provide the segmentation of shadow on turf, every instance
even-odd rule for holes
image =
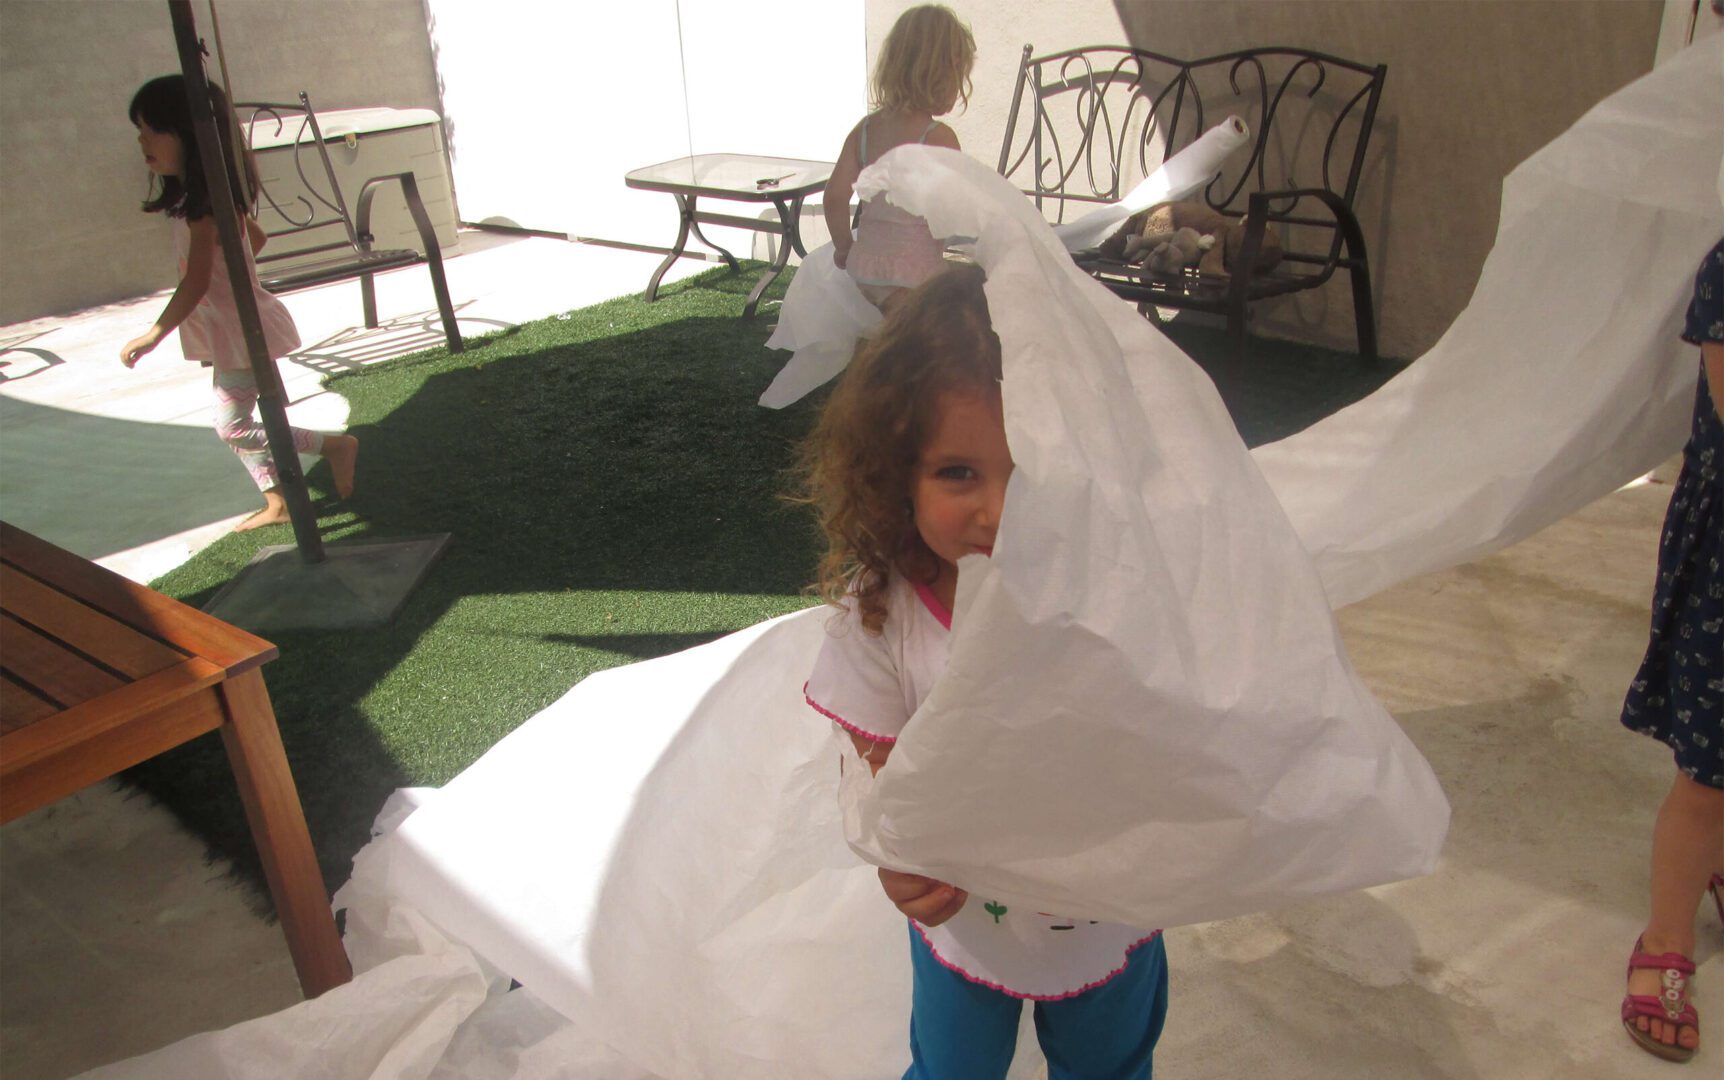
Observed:
[[[678,311],[738,304],[754,278],[745,272],[679,288],[647,310],[667,322],[543,347],[530,329],[478,339],[460,356],[426,353],[330,382],[351,404],[350,430],[361,440],[359,487],[346,504],[319,524],[329,543],[441,532],[453,534],[447,552],[390,626],[373,630],[274,634],[282,656],[264,670],[328,886],[346,880],[353,854],[368,840],[371,816],[395,787],[443,783],[510,730],[592,670],[685,648],[808,602],[801,594],[817,552],[807,513],[782,502],[794,445],[812,418],[812,404],[774,413],[753,403],[783,359],[763,348],[767,322]],[[470,598],[525,594],[523,624],[458,631],[463,645],[498,650],[495,663],[506,666],[531,649],[537,682],[506,702],[449,700],[430,692],[418,711],[437,718],[423,740],[374,730],[370,697],[405,693],[402,670],[424,639]],[[207,737],[137,768],[130,778],[168,805],[255,884],[261,876],[220,742]],[[203,603],[263,545],[292,542],[286,526],[227,537],[160,585],[193,605]],[[655,625],[638,611],[667,606],[692,593],[681,625]],[[617,633],[609,633],[598,607],[620,611]],[[310,471],[314,484],[329,479],[321,463]],[[640,308],[614,303],[620,316]]]
[[[265,670],[328,885],[346,880],[352,855],[368,840],[371,816],[395,787],[443,783],[593,669],[679,650],[808,602],[800,591],[811,575],[819,544],[806,512],[782,503],[795,443],[811,422],[823,393],[778,412],[754,404],[786,356],[763,348],[771,316],[742,321],[734,315],[756,276],[746,264],[740,273],[710,272],[669,287],[654,306],[626,298],[475,340],[457,357],[434,350],[330,381],[351,402],[351,429],[361,440],[359,488],[343,509],[323,522],[329,541],[451,532],[446,554],[390,627],[367,631],[277,635],[283,656]],[[1227,344],[1221,332],[1178,325],[1169,334],[1208,369],[1223,373],[1221,390],[1249,444],[1285,436],[1374,388],[1400,367],[1390,361],[1373,368],[1346,354],[1254,339],[1244,364],[1227,368]],[[257,863],[219,743],[205,739],[138,769],[134,775],[256,883]],[[264,544],[290,542],[289,530],[281,526],[227,539],[163,582],[163,588],[196,604],[208,598]],[[367,699],[395,696],[428,724],[410,734],[374,730]],[[461,664],[520,669],[520,685],[477,698]],[[514,595],[524,602],[507,626],[484,622],[463,600]],[[675,625],[653,615],[664,593],[696,596]],[[420,644],[448,619],[436,646]],[[320,464],[311,477],[328,486]]]

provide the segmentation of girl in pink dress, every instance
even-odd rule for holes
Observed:
[[[943,245],[931,235],[925,221],[876,198],[863,203],[855,236],[851,233],[849,204],[858,173],[887,150],[910,142],[960,149],[956,134],[934,118],[950,112],[961,98],[966,103],[976,48],[971,33],[948,7],[926,4],[905,11],[892,27],[878,57],[871,84],[872,111],[848,134],[824,194],[824,210],[833,241],[835,265],[848,272],[871,302],[882,308],[900,292],[927,279],[943,267]]]
[[[236,526],[238,532],[289,520],[264,430],[255,414],[259,388],[252,373],[229,274],[221,263],[218,235],[182,75],[169,75],[148,82],[134,95],[129,111],[147,167],[160,183],[159,193],[142,207],[147,212],[164,212],[171,218],[181,282],[152,328],[122,346],[120,361],[129,369],[178,327],[184,356],[212,366],[218,436],[234,450],[264,495],[266,506]],[[249,279],[271,360],[278,359],[300,345],[299,334],[284,304],[261,287],[253,258],[266,241],[262,229],[249,215],[242,213]],[[337,495],[345,499],[352,491],[359,441],[349,434],[327,435],[295,428],[291,433],[296,451],[323,455],[330,463]],[[242,146],[230,166],[232,189],[251,198],[258,185],[255,165]],[[237,132],[224,91],[211,83],[218,119]],[[239,183],[241,168],[248,183]]]

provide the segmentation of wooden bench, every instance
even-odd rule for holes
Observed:
[[[1228,218],[1245,220],[1244,239],[1229,274],[1205,274],[1193,268],[1160,277],[1094,249],[1073,254],[1079,264],[1119,295],[1149,306],[1193,309],[1225,315],[1229,332],[1242,345],[1250,302],[1323,286],[1339,269],[1350,274],[1359,353],[1375,360],[1377,341],[1365,243],[1353,208],[1386,71],[1300,48],[1258,48],[1188,61],[1122,46],[1087,46],[1038,57],[1025,45],[997,167],[1057,223],[1076,218],[1096,205],[1115,202],[1144,176],[1232,113],[1249,124],[1252,142],[1226,162],[1220,175],[1196,197]],[[1251,270],[1264,246],[1264,228],[1274,223],[1285,254],[1268,272]]]
[[[309,998],[347,981],[351,976],[260,669],[278,654],[275,646],[0,521],[0,822],[9,821],[212,730],[221,734],[301,986]]]
[[[281,293],[356,278],[360,278],[365,327],[378,327],[374,283],[376,273],[424,263],[428,269],[449,350],[459,353],[465,347],[453,312],[439,244],[412,171],[373,177],[362,183],[351,213],[334,170],[316,114],[304,91],[296,104],[257,102],[235,103],[249,145],[255,145],[261,133],[288,139],[301,189],[294,192],[272,192],[266,187],[259,192],[259,221],[269,239],[287,242],[267,245],[257,259],[260,282],[270,293]],[[372,203],[379,189],[388,184],[398,185],[423,249],[376,249],[370,226]]]

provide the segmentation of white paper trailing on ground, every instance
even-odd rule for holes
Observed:
[[[1194,196],[1217,174],[1228,157],[1250,143],[1249,126],[1239,116],[1231,115],[1165,162],[1118,201],[1093,211],[1073,221],[1054,226],[1053,231],[1069,251],[1080,251],[1099,245],[1133,214],[1162,202],[1181,200]]]
[[[1646,472],[1677,450],[1686,438],[1698,371],[1697,351],[1678,338],[1697,266],[1724,230],[1719,187],[1724,149],[1724,37],[1695,45],[1590,110],[1570,130],[1523,162],[1505,180],[1498,234],[1470,303],[1432,350],[1376,393],[1289,438],[1257,449],[1254,455],[1320,568],[1334,605],[1342,606],[1407,578],[1477,558],[1517,541]]]

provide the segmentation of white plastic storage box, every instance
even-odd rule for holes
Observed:
[[[432,110],[379,107],[318,111],[317,118],[332,165],[350,213],[357,216],[360,188],[370,178],[411,171],[444,255],[458,251],[457,217],[439,115]],[[286,211],[307,189],[299,168],[320,191],[325,177],[308,126],[289,121],[278,133],[273,123],[260,117],[253,133],[253,147],[264,189]],[[373,200],[371,224],[376,247],[384,249],[423,249],[398,183],[378,184]],[[307,234],[279,237],[271,241],[272,252],[290,251],[332,239],[327,229]],[[260,210],[260,221],[272,231],[280,225],[266,200]],[[297,135],[303,139],[297,169],[292,142]]]

